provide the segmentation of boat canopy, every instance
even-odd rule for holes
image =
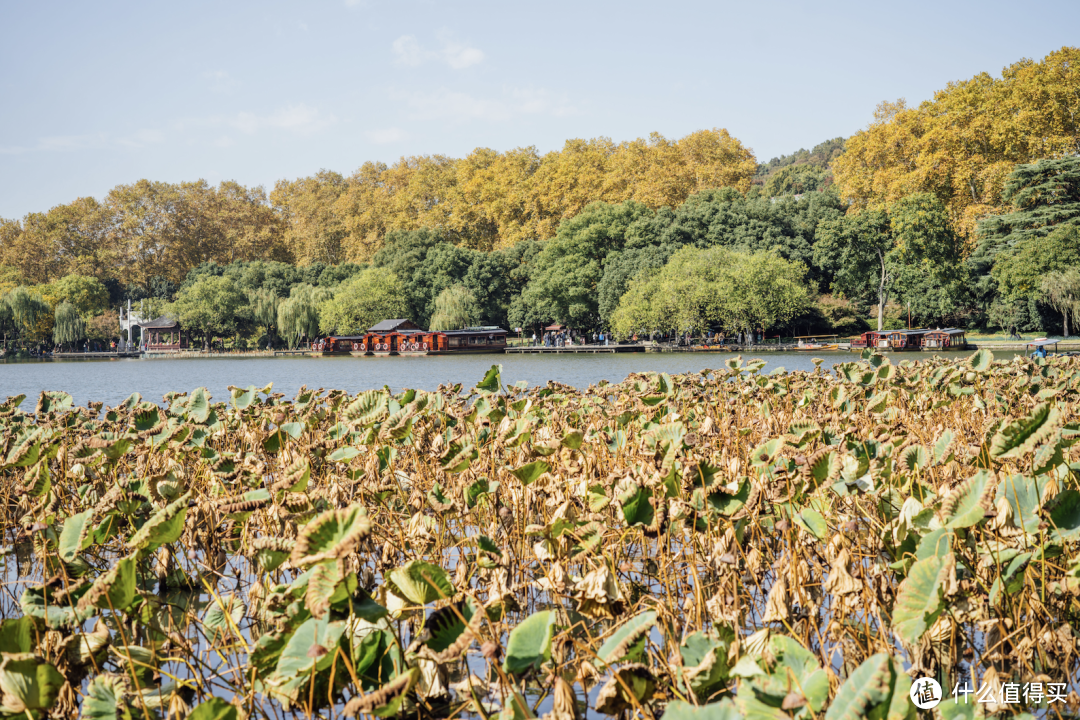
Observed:
[[[1028,342],[1026,346],[1029,347],[1033,347],[1056,346],[1061,340],[1056,340],[1041,338]]]

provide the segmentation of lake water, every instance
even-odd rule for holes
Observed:
[[[508,384],[523,380],[533,387],[553,380],[582,389],[603,379],[618,383],[632,372],[651,371],[674,373],[696,372],[706,368],[724,368],[724,361],[734,354],[718,353],[630,353],[622,354],[494,355],[397,357],[211,357],[207,358],[9,361],[0,365],[0,399],[22,393],[31,404],[43,390],[62,390],[71,393],[79,406],[95,400],[113,406],[137,391],[147,400],[158,401],[169,391],[188,391],[204,385],[217,400],[227,399],[229,385],[262,387],[272,382],[275,390],[291,398],[301,386],[341,389],[351,393],[388,386],[395,392],[405,388],[433,390],[439,385],[459,382],[468,387],[480,381],[492,364],[502,364],[502,380]],[[791,370],[813,370],[812,357],[822,357],[826,369],[840,362],[858,360],[859,354],[849,352],[743,353],[744,360],[756,357],[767,360],[766,373],[781,367]],[[918,352],[899,356],[914,359],[929,357]]]

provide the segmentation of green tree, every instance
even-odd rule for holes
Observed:
[[[884,330],[884,310],[892,291],[897,269],[893,254],[894,242],[886,213],[879,211],[866,211],[823,223],[818,230],[818,241],[813,253],[816,263],[833,271],[833,288],[848,296],[862,296],[871,286],[875,292],[878,307],[877,330]]]
[[[1056,271],[1048,273],[1041,278],[1040,288],[1048,304],[1063,315],[1064,322],[1064,337],[1068,338],[1070,334],[1069,320],[1071,315],[1074,319],[1080,314],[1080,272],[1074,266],[1064,271]]]
[[[27,334],[33,334],[44,317],[49,314],[50,308],[39,293],[25,286],[18,286],[7,293],[4,298],[4,303],[10,313],[13,340],[17,344],[20,338]],[[8,340],[5,336],[5,346]]]
[[[69,346],[77,342],[87,335],[84,321],[78,310],[72,303],[64,301],[57,306],[54,312],[54,319],[53,338],[55,343]]]
[[[937,198],[927,192],[905,196],[895,203],[888,214],[880,211],[865,211],[847,215],[840,219],[822,222],[818,229],[814,257],[817,264],[834,272],[833,288],[851,296],[863,296],[868,293],[875,296],[878,309],[877,330],[884,329],[884,310],[894,292],[903,293],[904,285],[897,286],[898,281],[919,276],[930,277],[941,283],[947,283],[959,276],[960,239],[952,229],[946,208]]]
[[[1044,329],[1055,324],[1052,317],[1042,317],[1041,309],[1050,306],[1040,288],[1043,277],[1051,273],[1064,271],[1080,266],[1080,227],[1065,225],[1046,235],[1026,238],[1013,247],[997,255],[987,279],[993,286],[988,308],[993,310],[991,320],[1000,326],[1009,329],[1029,330]]]
[[[454,330],[475,325],[480,319],[480,308],[475,296],[471,290],[463,285],[456,285],[444,289],[434,301],[435,309],[429,325],[431,330]]]
[[[101,281],[95,277],[80,275],[67,275],[49,286],[48,294],[55,298],[60,302],[71,303],[83,318],[87,318],[101,314],[108,308],[109,294],[107,289]]]
[[[732,263],[722,268],[720,283],[729,290],[718,299],[716,319],[726,328],[744,331],[752,338],[755,330],[764,332],[773,327],[785,324],[804,310],[810,303],[812,289],[807,281],[807,268],[800,262],[791,262],[773,253],[759,251],[754,253],[738,253]]]
[[[323,333],[361,334],[381,320],[406,317],[409,310],[408,300],[396,275],[383,269],[371,268],[343,283],[334,290],[333,297],[322,303],[319,309],[319,326]]]
[[[319,288],[306,284],[302,284],[293,287],[289,298],[277,303],[276,316],[277,326],[291,348],[296,348],[306,339],[312,339],[318,335],[320,327],[320,308],[329,302],[333,296],[332,291],[326,288]]]
[[[267,337],[267,348],[273,347],[274,335],[274,330],[278,323],[278,306],[282,303],[282,299],[272,289],[262,287],[248,292],[248,305],[254,323],[264,331]]]
[[[233,334],[237,326],[237,318],[248,300],[230,277],[204,277],[179,292],[175,302],[169,306],[169,310],[179,321],[185,332],[202,337],[204,341],[204,347],[208,349],[214,337],[225,337]]]
[[[721,247],[704,248],[686,247],[675,253],[664,267],[657,271],[647,271],[631,282],[612,318],[612,328],[621,335],[661,330],[700,331],[719,324],[729,331],[749,333],[788,322],[807,307],[811,293],[804,264],[791,262],[769,252],[750,253]]]
[[[616,205],[600,202],[592,203],[577,215],[561,223],[555,238],[545,243],[538,257],[529,284],[522,293],[521,302],[510,321],[526,326],[538,320],[554,320],[581,328],[591,328],[599,326],[598,287],[603,275],[603,266],[608,254],[621,250],[625,243],[627,231],[637,220],[654,214],[644,205],[632,200]]]

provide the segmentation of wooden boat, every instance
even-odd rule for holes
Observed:
[[[349,354],[355,356],[430,355],[497,353],[505,351],[507,331],[495,326],[472,327],[449,331],[426,331],[407,320],[383,320],[363,335],[335,336],[317,339],[310,345],[314,355],[340,355]]]
[[[312,356],[340,356],[352,354],[354,345],[358,340],[362,340],[364,336],[329,336],[329,337],[317,339],[311,343]]]
[[[907,330],[900,330],[882,331],[876,334],[875,348],[897,351],[920,349],[922,341],[928,330],[924,329],[909,329]]]
[[[427,353],[433,355],[501,353],[505,350],[506,344],[507,331],[495,326],[480,326],[436,333],[439,337],[438,348]]]
[[[868,348],[876,346],[878,332],[874,331],[867,331],[858,336],[850,338],[850,346],[851,350]]]
[[[797,345],[795,350],[802,351],[836,350],[840,346],[835,342],[823,342],[822,339],[828,339],[835,340],[838,336],[834,334],[820,335],[796,336]]]
[[[965,330],[954,328],[947,328],[928,331],[922,339],[921,344],[921,349],[926,350],[958,350],[967,348],[966,335]]]

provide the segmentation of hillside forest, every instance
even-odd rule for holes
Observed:
[[[754,330],[772,336],[917,326],[955,326],[990,332],[1070,334],[1080,309],[1080,48],[1065,47],[1037,61],[1024,58],[1000,71],[949,83],[924,103],[882,102],[865,130],[764,162],[725,129],[701,130],[681,138],[568,140],[559,151],[477,149],[462,159],[436,155],[401,158],[393,164],[366,162],[348,176],[328,170],[265,188],[224,183],[140,181],[17,219],[0,219],[0,336],[5,350],[118,340],[118,310],[130,301],[145,318],[169,314],[205,345],[219,338],[232,348],[295,346],[321,334],[354,332],[387,317],[404,317],[437,329],[482,324],[533,330],[556,321],[586,333],[605,331],[621,338],[640,333]]]

